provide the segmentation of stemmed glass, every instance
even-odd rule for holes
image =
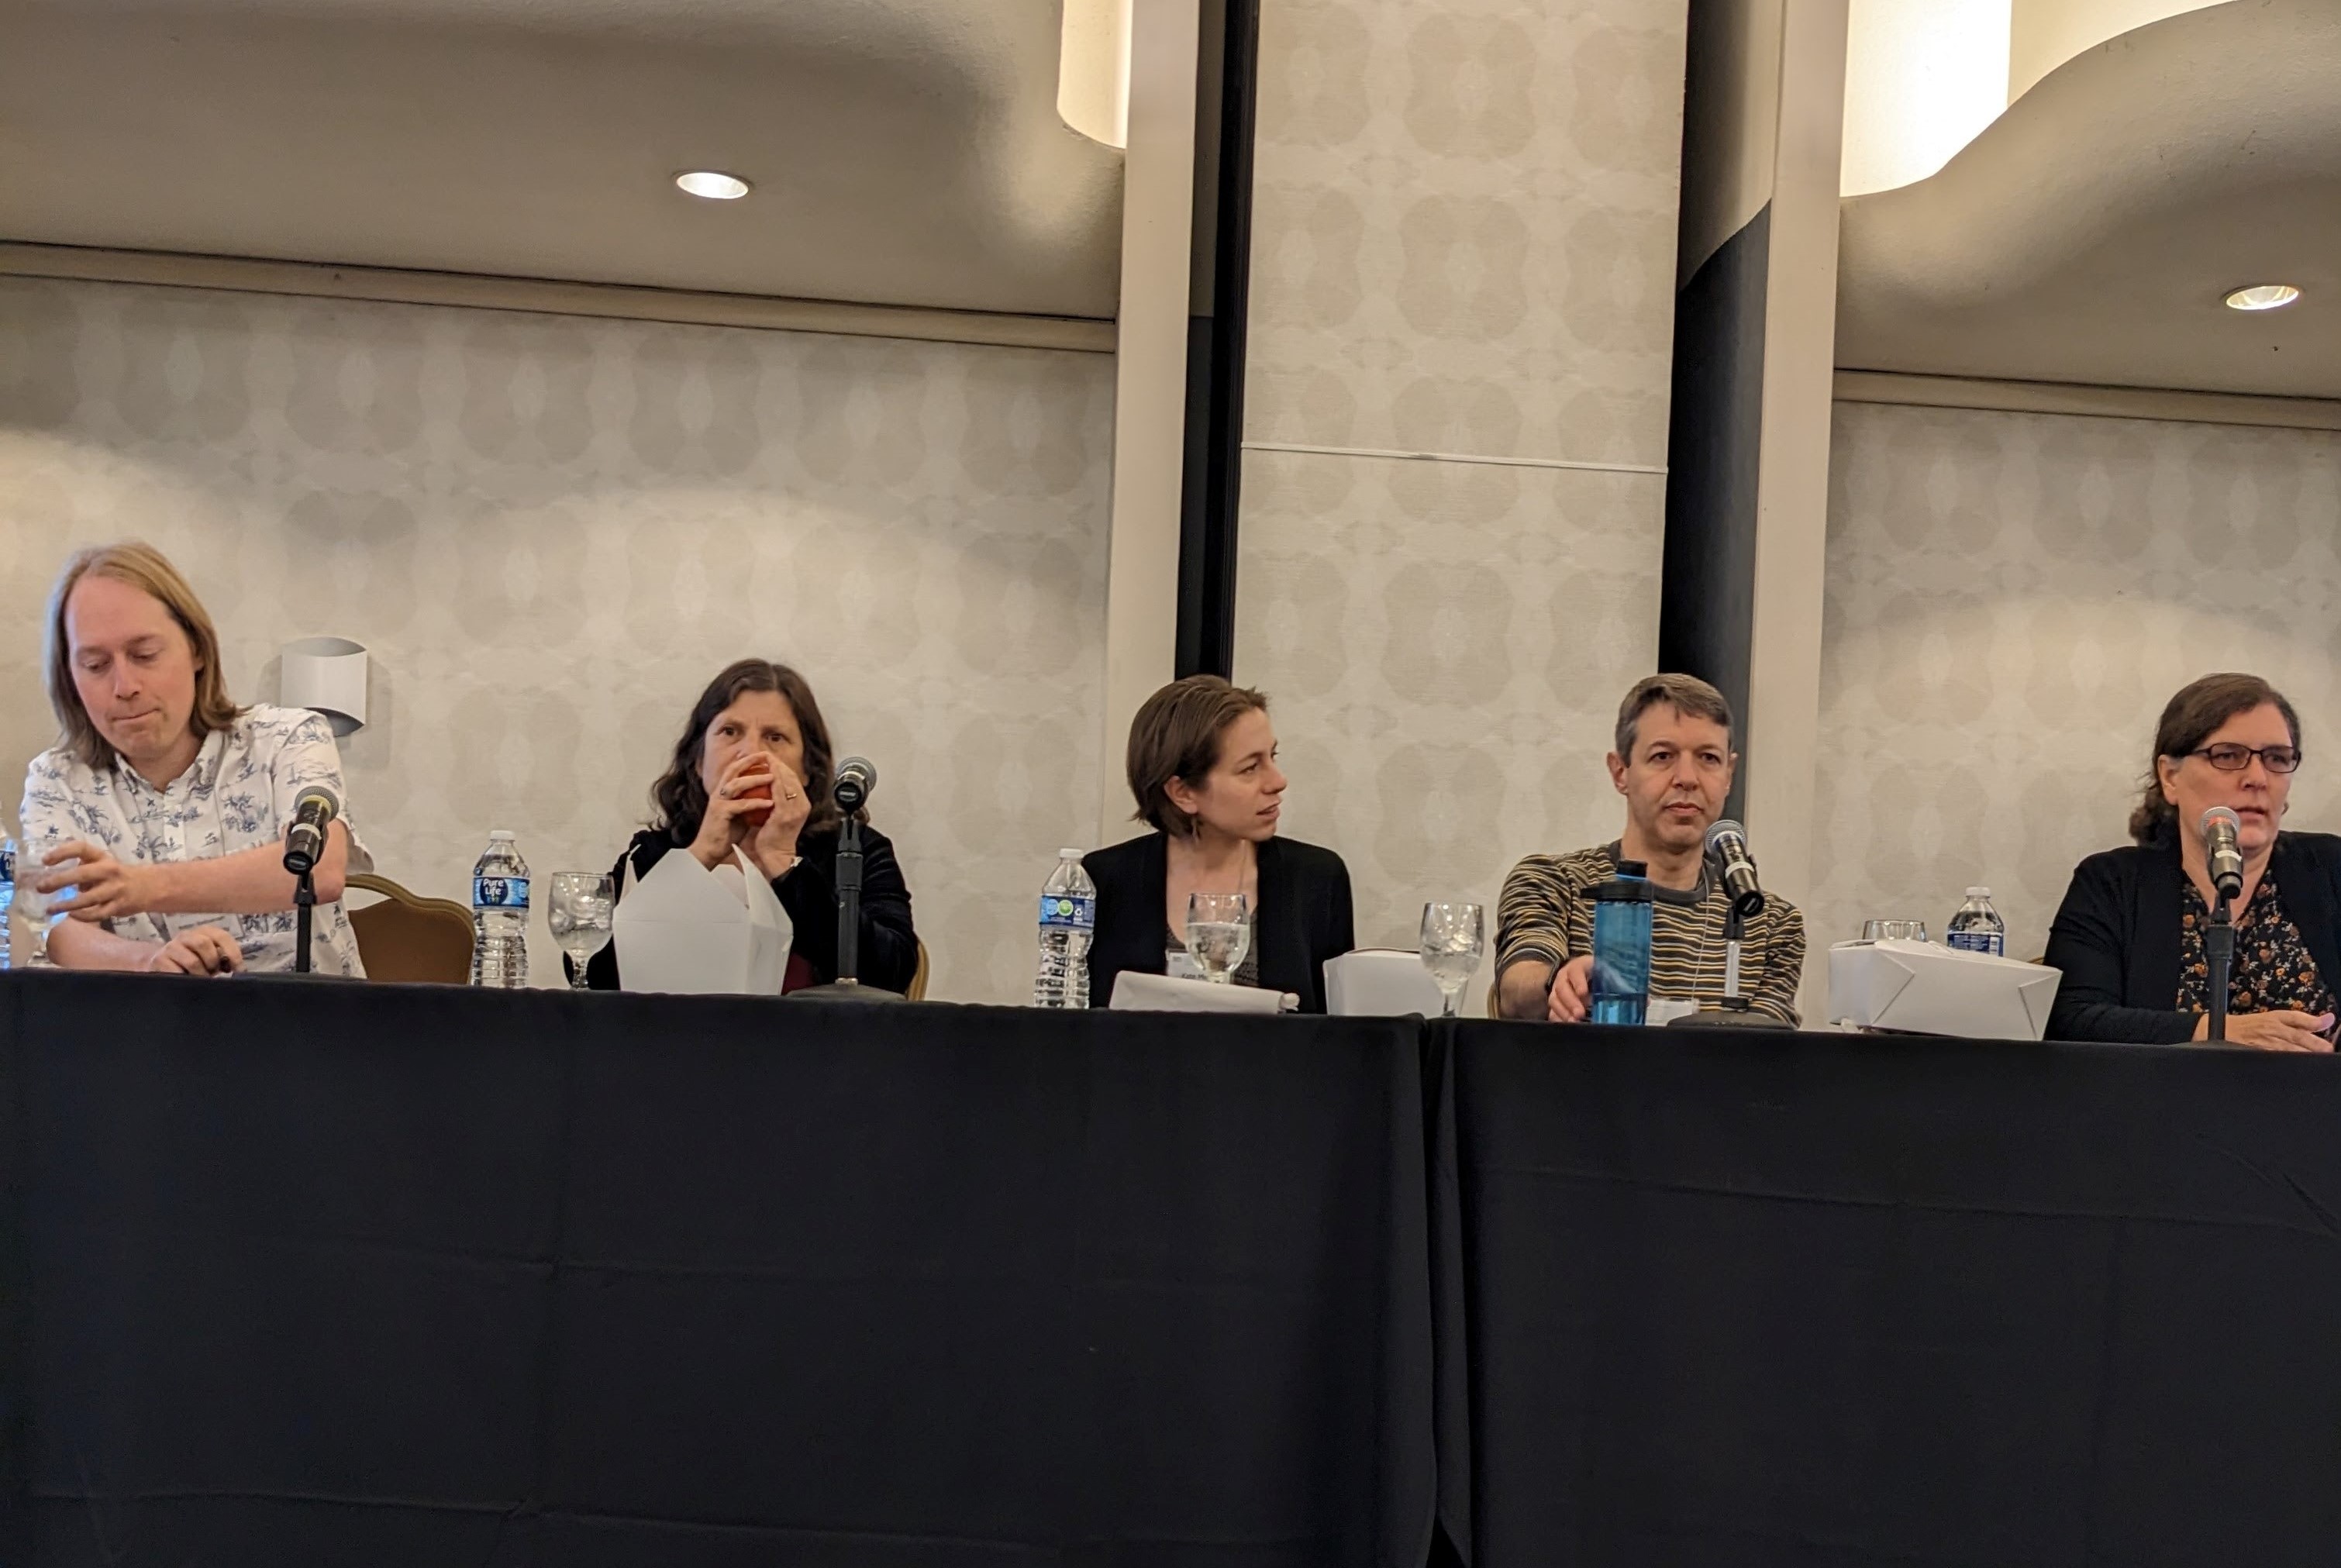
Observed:
[[[1442,1017],[1458,1017],[1459,996],[1478,969],[1484,949],[1484,918],[1482,906],[1469,902],[1430,902],[1424,906],[1420,932],[1420,955],[1443,996]]]
[[[548,918],[552,935],[570,961],[570,987],[581,992],[587,988],[586,966],[612,939],[614,899],[613,878],[605,874],[560,872],[551,877]]]
[[[1249,898],[1241,893],[1195,892],[1190,896],[1185,932],[1186,950],[1210,983],[1230,984],[1235,971],[1240,967],[1250,945]]]

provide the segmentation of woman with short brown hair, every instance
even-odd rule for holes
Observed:
[[[1243,893],[1249,899],[1251,938],[1235,982],[1293,994],[1305,1012],[1325,1011],[1322,964],[1354,947],[1351,890],[1346,867],[1331,850],[1277,837],[1287,778],[1278,766],[1276,740],[1263,694],[1212,676],[1194,676],[1168,685],[1148,699],[1132,723],[1127,756],[1128,779],[1141,819],[1155,831],[1088,856],[1084,863],[1098,888],[1095,933],[1089,957],[1091,1006],[1108,1006],[1121,972],[1164,974],[1183,953],[1189,896],[1199,892]]]
[[[2055,1038],[2174,1044],[2206,1038],[2211,984],[2205,938],[2217,900],[2200,824],[2208,811],[2233,811],[2243,865],[2241,894],[2229,909],[2236,938],[2228,989],[2227,1038],[2235,1044],[2277,1050],[2330,1051],[2336,983],[2341,983],[2341,837],[2280,831],[2294,773],[2301,764],[2300,723],[2290,701],[2256,675],[2225,673],[2203,677],[2173,696],[2161,716],[2140,802],[2129,819],[2134,846],[2092,856],[2079,865],[2052,928],[2046,961],[2064,972],[2047,1031]]]

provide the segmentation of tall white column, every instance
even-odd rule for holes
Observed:
[[[1199,27],[1199,0],[1146,0],[1133,8],[1119,322],[1113,479],[1108,575],[1099,843],[1129,836],[1131,808],[1121,765],[1129,725],[1140,704],[1174,673],[1184,436]]]

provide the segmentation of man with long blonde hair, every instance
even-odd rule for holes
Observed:
[[[140,542],[86,549],[69,560],[49,604],[45,665],[61,743],[32,762],[21,814],[33,889],[52,899],[48,958],[58,967],[200,975],[294,968],[295,879],[284,867],[284,839],[301,791],[320,785],[345,801],[338,749],[323,718],[307,710],[236,706],[228,698],[215,630],[191,586],[160,552]],[[319,974],[363,976],[354,934],[339,902],[354,850],[345,806],[313,876],[317,898],[314,967]]]

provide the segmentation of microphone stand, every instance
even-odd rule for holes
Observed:
[[[1746,905],[1748,900],[1734,900],[1727,915],[1724,931],[1726,945],[1726,967],[1724,994],[1720,1005],[1725,1011],[1737,1013],[1748,1010],[1751,1004],[1741,993],[1741,958],[1745,932]]]
[[[847,814],[842,824],[836,866],[838,917],[838,986],[858,987],[858,937],[864,856],[860,825],[854,814]]]
[[[1751,1000],[1741,992],[1741,958],[1748,918],[1764,908],[1763,894],[1756,892],[1733,900],[1728,911],[1725,923],[1726,963],[1724,995],[1715,1010],[1703,1009],[1671,1020],[1669,1027],[1723,1027],[1785,1030],[1790,1027],[1785,1021],[1755,1010]]]
[[[841,828],[835,873],[838,920],[838,978],[833,982],[791,992],[791,999],[884,1001],[905,999],[898,993],[861,984],[858,978],[860,917],[862,888],[864,856],[861,827],[855,812],[848,811]]]
[[[2210,995],[2206,1036],[2207,1043],[2225,1043],[2235,938],[2228,893],[2218,891],[2216,905],[2204,936],[2209,969]]]
[[[296,873],[296,943],[294,973],[305,975],[312,972],[312,942],[313,913],[315,898],[312,869],[304,868]]]

